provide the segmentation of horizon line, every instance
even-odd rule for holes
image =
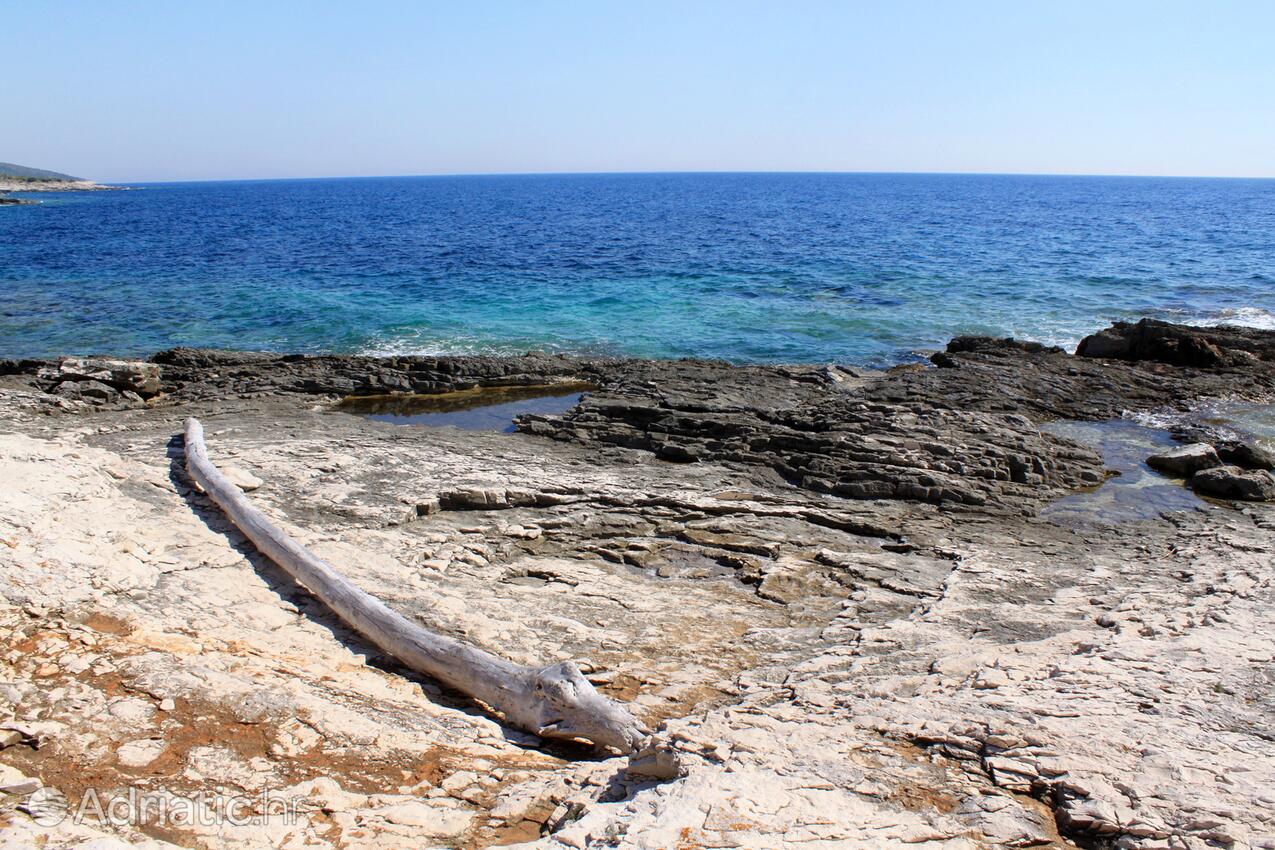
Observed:
[[[116,184],[134,185],[145,184],[350,180],[455,178],[462,177],[548,177],[700,175],[773,175],[916,176],[1047,177],[1208,180],[1247,180],[1264,181],[1275,180],[1275,175],[1260,176],[1250,175],[1141,174],[1078,172],[1016,172],[960,171],[781,170],[721,170],[688,169],[682,170],[584,171],[502,171],[480,172],[445,172],[402,174],[291,176],[283,177],[222,177],[218,178],[125,180],[102,180],[103,185]]]

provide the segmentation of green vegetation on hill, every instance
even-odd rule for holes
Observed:
[[[78,181],[83,179],[73,176],[56,172],[22,166],[10,163],[0,162],[0,179],[4,179],[28,181],[48,181],[52,180],[67,181]]]

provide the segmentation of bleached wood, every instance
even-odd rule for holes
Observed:
[[[345,623],[399,661],[485,703],[515,726],[545,737],[585,740],[631,754],[649,734],[625,707],[599,694],[570,661],[537,668],[513,663],[458,640],[423,629],[362,590],[271,523],[208,458],[202,425],[196,418],[188,418],[185,427],[186,468],[191,477],[256,547],[331,608]]]

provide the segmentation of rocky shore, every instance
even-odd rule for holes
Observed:
[[[0,175],[0,194],[11,192],[52,192],[117,190],[121,187],[100,184],[87,180],[17,179]]]
[[[85,180],[48,180],[14,179],[0,175],[0,205],[22,205],[40,203],[31,199],[9,197],[9,193],[34,193],[53,192],[118,190],[124,187],[104,185]]]
[[[1204,401],[1275,402],[1275,333],[1146,322],[1116,325],[1085,340],[1076,354],[1014,340],[960,338],[925,363],[874,374],[843,365],[735,366],[720,362],[526,357],[313,357],[176,349],[144,361],[90,357],[0,362],[0,843],[36,847],[475,847],[529,842],[539,847],[904,847],[1275,848],[1275,504],[1265,501],[1270,458],[1259,445],[1208,421],[1182,425],[1180,447],[1154,463],[1204,496],[1194,508],[1145,519],[1050,520],[1050,504],[1102,491],[1109,465],[1093,447],[1055,433],[1049,423],[1191,409]],[[204,421],[210,454],[275,522],[398,612],[523,664],[574,658],[602,692],[627,702],[679,757],[684,776],[656,781],[620,758],[536,739],[379,654],[252,548],[185,476],[180,430],[188,415]],[[479,402],[512,387],[585,391],[566,414],[519,416],[515,433],[398,426],[349,413],[342,400],[411,393]],[[84,801],[127,800],[130,790],[150,800],[245,800],[236,817],[181,823],[155,809],[110,821]]]

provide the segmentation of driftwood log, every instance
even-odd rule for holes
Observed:
[[[333,610],[341,620],[400,662],[478,700],[502,715],[510,724],[543,737],[584,740],[628,754],[637,750],[649,733],[623,706],[599,694],[571,661],[538,668],[516,664],[458,640],[432,632],[413,623],[355,585],[271,523],[208,459],[201,422],[190,417],[185,424],[186,469],[191,476],[249,540],[262,552]]]

